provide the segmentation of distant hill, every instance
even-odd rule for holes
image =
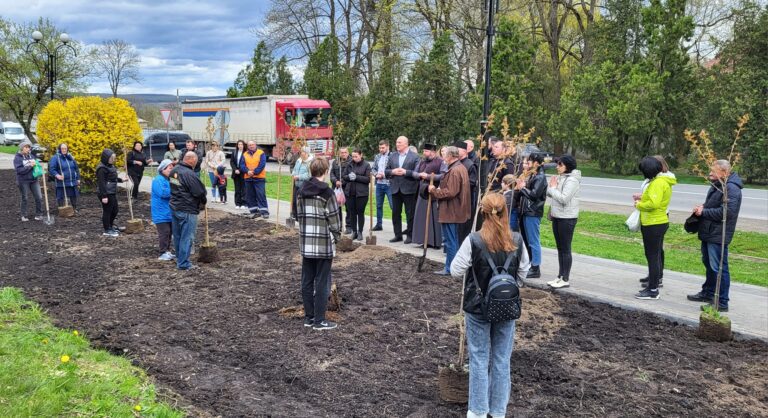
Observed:
[[[152,105],[159,105],[169,103],[176,103],[177,99],[175,95],[167,94],[127,94],[125,95],[118,95],[118,97],[126,100],[132,103],[138,103]],[[187,99],[206,99],[221,98],[225,96],[186,96],[182,95],[178,97],[182,102]],[[105,98],[112,97],[112,95],[108,93],[92,93],[88,95]]]

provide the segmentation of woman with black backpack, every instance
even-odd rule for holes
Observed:
[[[469,397],[467,417],[505,417],[511,389],[510,363],[515,331],[515,321],[520,315],[520,302],[518,282],[525,278],[530,267],[527,251],[523,251],[522,240],[519,233],[510,231],[507,207],[501,194],[489,193],[481,200],[481,212],[483,216],[482,228],[465,239],[451,264],[452,277],[464,279],[463,308],[465,315],[466,338],[469,357]]]

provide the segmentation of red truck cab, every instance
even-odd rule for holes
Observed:
[[[321,155],[332,158],[334,152],[333,139],[333,131],[330,118],[331,106],[327,101],[307,99],[280,100],[276,104],[276,135],[279,143],[273,149],[273,157],[279,159],[284,156],[286,162],[293,161],[300,151],[300,143],[304,142],[312,151],[316,155]]]

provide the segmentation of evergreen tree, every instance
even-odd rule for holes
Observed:
[[[293,77],[291,73],[288,69],[287,60],[285,56],[283,56],[276,62],[274,70],[274,78],[270,90],[270,94],[287,95],[295,94],[295,85]]]
[[[405,129],[409,137],[414,143],[433,142],[439,144],[448,144],[463,137],[462,121],[463,113],[460,82],[455,68],[450,59],[452,52],[453,44],[448,33],[442,33],[437,38],[426,60],[420,59],[414,65],[407,84],[405,99],[401,104],[402,113],[405,117]]]
[[[238,74],[233,86],[227,89],[227,97],[234,97],[257,96],[269,94],[272,77],[272,59],[265,42],[261,41],[257,45],[250,63],[243,69]]]

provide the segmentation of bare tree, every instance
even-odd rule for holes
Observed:
[[[141,59],[134,46],[122,40],[116,39],[105,41],[93,52],[94,65],[96,74],[101,77],[106,78],[109,82],[113,97],[117,97],[118,88],[123,85],[133,82],[142,82],[139,73],[139,67]]]

